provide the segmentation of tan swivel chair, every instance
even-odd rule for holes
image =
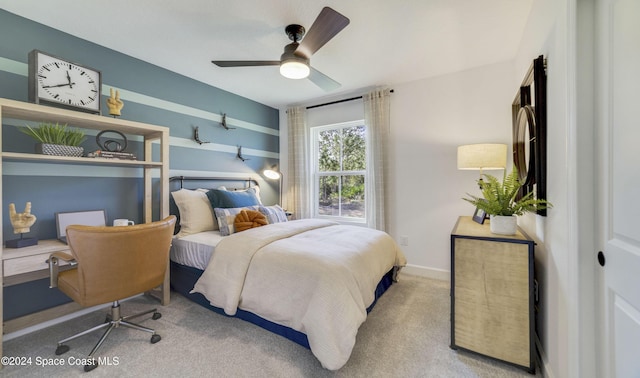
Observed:
[[[67,241],[72,254],[57,252],[51,255],[49,262],[51,277],[51,287],[57,287],[79,304],[86,307],[112,302],[111,312],[104,323],[58,342],[56,356],[68,351],[69,347],[63,343],[103,328],[107,328],[104,334],[89,354],[84,370],[89,372],[99,365],[93,356],[113,329],[122,326],[144,331],[151,333],[151,343],[159,342],[161,338],[154,330],[129,322],[131,318],[153,313],[153,319],[159,319],[161,314],[154,309],[139,314],[121,317],[119,300],[151,290],[163,283],[168,262],[171,242],[176,221],[176,217],[172,215],[160,221],[139,225],[115,227],[104,227],[71,225],[66,228]],[[74,269],[58,272],[58,259],[77,264]]]

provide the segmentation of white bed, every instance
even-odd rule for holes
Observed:
[[[390,287],[399,269],[406,264],[406,259],[392,238],[387,233],[363,227],[340,225],[334,222],[312,219],[291,221],[272,215],[274,209],[252,206],[239,208],[210,209],[199,214],[204,219],[213,212],[218,216],[220,230],[200,230],[191,219],[181,222],[181,232],[174,239],[171,251],[171,278],[172,288],[194,301],[219,313],[247,320],[273,332],[284,336],[310,349],[324,367],[333,371],[341,368],[348,360],[356,340],[357,331],[380,295]],[[259,208],[273,223],[236,233],[230,223],[239,210]],[[182,189],[180,195],[187,195],[202,201],[202,194],[186,193]]]

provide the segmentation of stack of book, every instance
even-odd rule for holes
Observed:
[[[111,159],[132,160],[138,160],[134,154],[126,152],[115,152],[109,151],[97,150],[87,154],[87,157],[92,158],[104,158]]]

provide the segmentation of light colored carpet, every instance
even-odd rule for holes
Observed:
[[[89,373],[83,373],[83,366],[71,366],[68,362],[85,357],[102,334],[98,332],[69,342],[71,350],[60,357],[54,354],[58,340],[102,322],[106,313],[100,311],[4,342],[4,356],[31,357],[31,366],[8,366],[0,371],[0,377],[70,377],[87,375],[94,377],[343,377],[534,377],[522,370],[481,356],[450,349],[450,308],[449,283],[420,277],[402,275],[399,283],[392,286],[380,299],[359,331],[356,344],[350,359],[344,367],[334,372],[324,369],[308,349],[244,321],[219,315],[189,301],[180,295],[172,292],[171,305],[158,308],[163,316],[158,320],[140,318],[133,320],[156,329],[163,339],[158,344],[150,344],[148,334],[124,328],[114,330],[98,352],[97,356],[110,359],[113,364],[101,366]],[[155,305],[155,301],[145,297],[137,297],[122,304],[123,314],[137,313]],[[53,359],[63,360],[64,366],[38,366],[38,362]]]

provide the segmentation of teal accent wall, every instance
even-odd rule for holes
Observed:
[[[278,110],[170,71],[127,55],[51,28],[0,9],[0,23],[3,31],[0,35],[0,97],[28,102],[27,64],[29,51],[36,49],[102,71],[102,114],[108,116],[107,100],[111,88],[119,90],[124,104],[120,118],[170,127],[170,169],[172,175],[190,174],[218,176],[228,174],[256,178],[261,186],[262,199],[265,204],[277,203],[277,182],[265,180],[260,174],[262,170],[279,162],[279,119]],[[8,204],[14,203],[20,212],[27,201],[32,202],[32,212],[39,218],[27,236],[45,239],[56,237],[55,212],[106,209],[109,223],[116,218],[129,218],[138,223],[142,220],[142,199],[143,193],[142,170],[128,168],[76,166],[22,162],[3,162],[3,203],[3,242],[20,236],[14,235],[8,215]],[[2,146],[4,151],[33,152],[34,142],[27,136],[17,131],[16,127],[25,125],[17,120],[3,119]],[[94,131],[89,131],[84,145],[86,152],[98,149]],[[131,138],[127,151],[142,154],[141,139]],[[9,319],[22,314],[19,308],[5,306],[5,317]],[[199,139],[212,142],[200,145],[193,140],[194,127],[199,127]],[[227,125],[236,129],[226,131],[220,124],[222,113],[227,115]],[[249,159],[244,162],[236,158],[237,146],[242,146],[243,156]],[[156,204],[153,218],[158,218],[159,211]]]

